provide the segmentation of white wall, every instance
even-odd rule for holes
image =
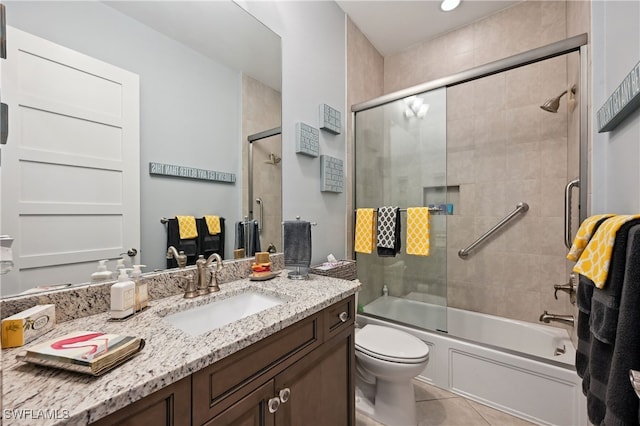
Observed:
[[[7,24],[138,74],[140,78],[141,242],[141,261],[149,266],[145,270],[166,267],[166,226],[160,223],[160,217],[172,217],[180,214],[201,216],[205,214],[219,214],[227,219],[226,259],[231,257],[234,239],[233,223],[241,218],[241,195],[240,104],[241,76],[239,72],[207,58],[99,2],[37,2],[7,1],[6,5],[7,13]],[[149,161],[236,173],[236,184],[217,183],[149,175]],[[110,262],[110,270],[116,262]]]
[[[605,213],[630,214],[640,212],[640,108],[631,114],[611,132],[598,134],[596,113],[629,72],[640,60],[640,1],[626,1],[598,0],[592,2],[592,74],[593,90],[591,115],[592,119],[593,144],[592,173],[591,179],[593,192],[592,213]]]
[[[282,37],[282,48],[283,68],[282,83],[283,109],[282,113],[283,185],[283,220],[290,220],[296,217],[318,223],[312,230],[312,265],[325,261],[328,254],[332,253],[338,258],[345,258],[346,212],[346,193],[332,193],[320,192],[320,159],[295,154],[295,124],[300,121],[318,128],[319,105],[325,103],[342,112],[343,131],[339,136],[320,131],[320,154],[330,155],[342,159],[346,167],[345,129],[347,109],[346,100],[346,28],[344,12],[334,2],[324,1],[285,1],[246,2],[238,1],[240,5]]]

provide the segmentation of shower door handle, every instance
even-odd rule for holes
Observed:
[[[6,45],[6,15],[5,6],[0,3],[0,58],[6,59],[6,50],[7,52]]]
[[[566,185],[565,190],[565,199],[564,220],[565,246],[569,249],[571,249],[573,240],[571,233],[571,225],[572,203],[572,189],[580,186],[580,179],[577,178],[571,181]]]
[[[256,198],[256,202],[259,206],[260,208],[259,213],[258,232],[261,233],[263,226],[263,221],[264,211],[263,202],[261,198]]]
[[[0,103],[0,144],[6,144],[8,139],[8,105],[4,103]]]

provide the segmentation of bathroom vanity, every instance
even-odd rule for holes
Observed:
[[[178,295],[152,301],[151,308],[125,322],[108,322],[106,313],[64,322],[38,341],[80,329],[137,335],[145,339],[147,345],[137,356],[103,376],[97,378],[26,364],[15,360],[15,355],[21,348],[3,351],[3,410],[57,410],[60,415],[57,420],[4,418],[4,424],[80,424],[113,425],[117,424],[192,425],[248,424],[259,425],[351,425],[355,424],[354,389],[355,385],[354,327],[356,282],[312,275],[305,281],[288,280],[285,273],[272,280],[258,283],[244,279],[221,285],[221,292],[187,301]],[[284,300],[282,304],[197,336],[191,336],[170,324],[164,317],[174,312],[225,299],[248,291],[275,294]]]

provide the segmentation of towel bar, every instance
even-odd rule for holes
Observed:
[[[310,222],[311,227],[312,226],[316,226],[317,224],[317,222]],[[296,216],[296,220],[300,220],[300,216]],[[285,222],[284,221],[280,223],[282,224],[283,226]]]
[[[437,207],[430,207],[427,209],[431,212],[438,212],[443,211],[441,208]],[[402,212],[407,212],[407,208],[400,208],[399,211]],[[372,209],[377,212],[379,210],[376,208]],[[359,210],[357,209],[353,210],[355,211]]]

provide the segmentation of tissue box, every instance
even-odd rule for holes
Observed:
[[[342,260],[332,263],[327,262],[323,264],[310,267],[309,272],[314,274],[348,280],[352,280],[356,279],[357,275],[356,261],[350,260]]]
[[[53,329],[55,325],[55,304],[49,304],[47,305],[39,305],[3,319],[1,323],[1,344],[2,348],[9,348],[22,346],[34,340],[44,334]]]

